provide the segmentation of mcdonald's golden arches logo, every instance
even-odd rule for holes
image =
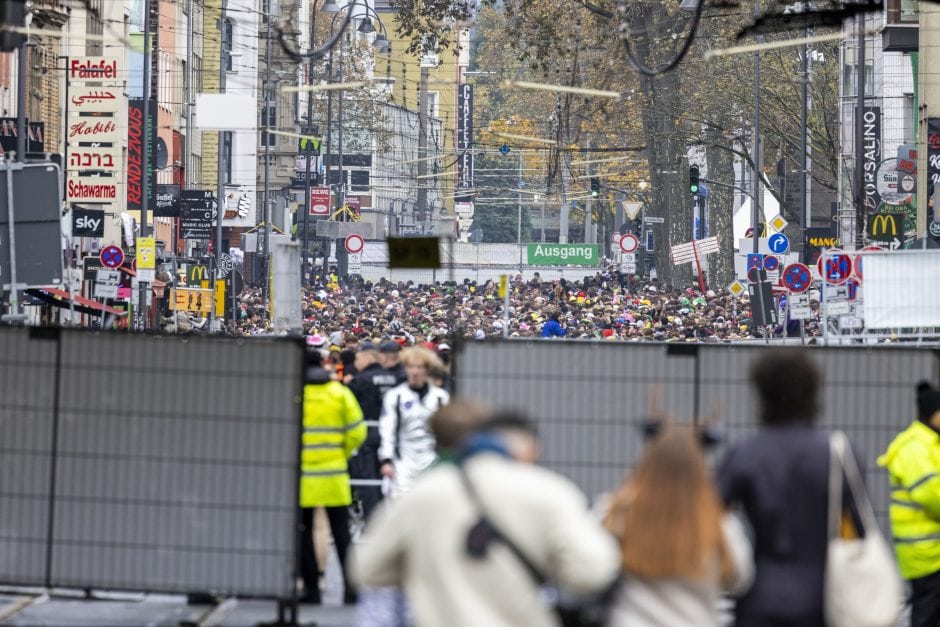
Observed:
[[[890,241],[903,233],[903,224],[904,214],[884,213],[869,216],[869,222],[868,235],[871,240],[882,241]],[[902,228],[898,229],[900,221]]]

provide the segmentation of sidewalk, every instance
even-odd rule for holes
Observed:
[[[77,598],[78,591],[63,591],[67,596],[49,596],[38,590],[24,590],[23,594],[0,593],[0,625],[37,626],[77,626],[124,627],[144,625],[159,627],[177,627],[181,625],[228,626],[248,626],[273,622],[276,618],[276,606],[273,601],[229,599],[215,607],[187,605],[185,596],[149,594],[97,593],[94,599]],[[355,608],[329,604],[330,600],[326,598],[327,606],[302,605],[299,614],[300,624],[314,624],[318,627],[353,627],[355,623]]]

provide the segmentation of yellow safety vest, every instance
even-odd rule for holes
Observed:
[[[352,392],[344,385],[336,380],[323,383],[309,384],[304,386],[303,425],[301,460],[300,507],[345,506],[352,502],[348,471],[347,460],[365,440],[367,433],[362,411]]]
[[[891,500],[889,512],[896,553],[902,576],[907,579],[917,579],[940,571],[940,435],[932,429],[916,420],[912,425],[896,436],[885,454],[878,458],[878,464],[886,468],[890,476]]]

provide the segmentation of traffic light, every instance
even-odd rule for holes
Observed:
[[[699,190],[699,167],[696,165],[691,165],[689,169],[689,187],[690,193],[694,195],[698,194]]]
[[[595,177],[590,178],[591,197],[597,197],[600,192],[600,183],[599,178]]]

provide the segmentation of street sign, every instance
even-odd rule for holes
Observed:
[[[361,235],[353,234],[346,237],[344,243],[346,251],[351,254],[361,253],[364,247],[364,239]]]
[[[419,237],[395,238],[389,237],[387,241],[389,256],[389,268],[441,268],[440,239],[436,237]]]
[[[500,146],[499,151],[504,156],[509,154],[510,150],[509,146],[505,144],[504,144]]]
[[[120,282],[120,271],[114,270],[99,269],[96,273],[94,288],[95,297],[100,298],[117,298],[118,294],[118,289]]]
[[[773,254],[779,255],[788,253],[791,245],[788,237],[781,233],[775,233],[768,238],[768,247]]]
[[[629,233],[622,236],[619,243],[621,252],[629,254],[634,253],[639,247],[639,239],[634,235]]]
[[[104,266],[108,268],[118,268],[124,263],[124,252],[120,247],[113,245],[108,245],[102,249],[99,255],[101,261]]]
[[[730,293],[736,297],[739,297],[747,291],[747,288],[745,284],[739,280],[735,280],[729,284],[726,288]]]
[[[758,253],[748,253],[746,260],[746,267],[748,271],[754,268],[763,268],[764,260],[765,255]]]
[[[781,279],[782,283],[792,292],[797,293],[802,293],[809,289],[812,279],[809,267],[801,263],[795,263],[787,266],[784,270]]]
[[[934,237],[940,237],[940,222],[936,221],[931,221],[928,228],[930,235]]]
[[[778,214],[768,221],[768,223],[773,229],[781,233],[789,223],[782,215]]]
[[[844,283],[851,274],[853,265],[852,260],[849,256],[842,251],[837,249],[830,249],[829,254],[820,256],[817,265],[820,277],[830,284],[838,285]]]
[[[621,253],[621,262],[636,263],[636,253]]]
[[[135,260],[136,264],[135,270],[150,270],[155,269],[155,261],[156,257],[155,248],[155,241],[153,237],[137,237],[137,247],[136,245],[137,255]]]
[[[664,217],[652,216],[646,216],[643,220],[644,222],[652,224],[654,223],[659,224],[663,224],[665,221]]]
[[[764,257],[763,264],[763,268],[768,271],[773,271],[777,270],[780,266],[780,260],[778,256],[772,255],[768,255]]]
[[[855,255],[853,266],[853,274],[861,281],[863,278],[862,263],[864,255],[862,254]],[[878,246],[867,246],[860,251],[861,253],[882,252],[882,248]]]
[[[808,294],[792,294],[789,300],[789,314],[791,319],[796,320],[805,320],[812,318],[812,311],[810,305],[810,298]]]
[[[858,295],[859,282],[854,279],[849,279],[846,283],[847,292],[847,296],[849,301],[854,301],[857,299]]]
[[[361,253],[349,253],[347,260],[347,270],[348,274],[361,274],[362,270],[362,257]]]
[[[213,302],[213,293],[211,289],[179,288],[172,290],[173,294],[169,302],[170,308],[176,311],[189,311],[207,314],[211,311]]]

